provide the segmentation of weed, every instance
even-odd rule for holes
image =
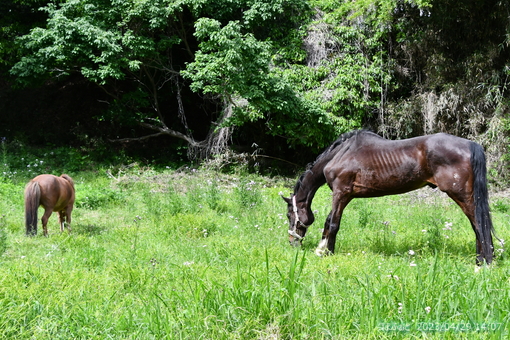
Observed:
[[[510,204],[509,204],[501,199],[499,199],[495,201],[492,206],[492,210],[495,211],[502,213],[507,213],[510,209]]]
[[[6,140],[5,136],[0,138],[1,148],[1,152],[0,175],[5,179],[9,173],[9,166],[7,156],[7,149]]]
[[[219,212],[223,211],[224,210],[221,206],[221,192],[219,188],[218,183],[217,181],[213,179],[214,180],[210,180],[206,183],[208,184],[206,193],[207,203],[210,208]]]
[[[396,247],[397,243],[396,236],[396,231],[392,227],[390,221],[384,221],[379,225],[378,230],[375,236],[372,240],[372,249],[388,254],[395,253],[397,249]]]
[[[426,232],[427,244],[428,246],[433,253],[439,251],[444,250],[445,242],[445,238],[450,236],[442,234],[443,227],[443,223],[439,220],[435,218],[431,217],[427,223],[428,227],[427,234]]]
[[[235,187],[235,193],[240,205],[245,208],[251,208],[255,207],[259,202],[260,204],[261,196],[258,188],[261,185],[252,180],[241,179]]]
[[[1,215],[3,216],[0,216],[0,257],[7,249],[7,243],[8,235],[4,225],[5,221],[5,215]]]
[[[369,204],[368,205],[369,200],[365,199],[360,199],[362,200],[356,200],[355,203],[359,206],[355,207],[358,212],[359,216],[359,226],[360,228],[364,228],[368,227],[372,222],[373,224],[373,213]]]
[[[87,184],[77,183],[76,186],[76,207],[81,208],[93,210],[98,209],[101,207],[105,207],[111,204],[114,204],[122,200],[122,193],[112,189],[108,187],[110,186],[93,187]]]

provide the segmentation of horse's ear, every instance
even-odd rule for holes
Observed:
[[[288,204],[291,204],[291,200],[292,202],[291,198],[287,198],[282,195],[281,194],[282,199]]]

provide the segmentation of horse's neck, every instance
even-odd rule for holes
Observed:
[[[296,194],[296,199],[299,201],[305,201],[308,207],[313,199],[316,192],[320,187],[326,183],[326,179],[322,170],[322,168],[318,169],[314,169],[314,167],[308,171],[302,180],[301,186],[299,190]]]
[[[310,170],[307,171],[302,179],[302,182],[298,192],[295,193],[297,201],[305,201],[308,207],[310,205],[316,192],[320,187],[326,183],[326,179],[323,171],[325,166],[339,153],[343,153],[349,150],[350,145],[352,144],[352,140],[345,140],[335,146],[330,147],[327,152],[320,155]]]

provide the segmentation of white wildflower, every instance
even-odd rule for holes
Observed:
[[[452,226],[454,224],[451,222],[445,222],[445,228],[444,226],[443,230],[452,230]]]

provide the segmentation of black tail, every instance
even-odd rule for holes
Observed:
[[[37,217],[38,209],[40,201],[40,190],[38,182],[31,182],[26,186],[25,193],[25,212],[26,234],[28,236],[33,236],[37,234]]]
[[[479,144],[472,142],[470,143],[471,159],[471,165],[473,170],[474,176],[473,190],[475,209],[475,218],[482,248],[482,255],[488,264],[492,263],[493,255],[493,247],[492,234],[494,234],[494,229],[491,218],[488,199],[487,178],[486,161],[483,149]]]

